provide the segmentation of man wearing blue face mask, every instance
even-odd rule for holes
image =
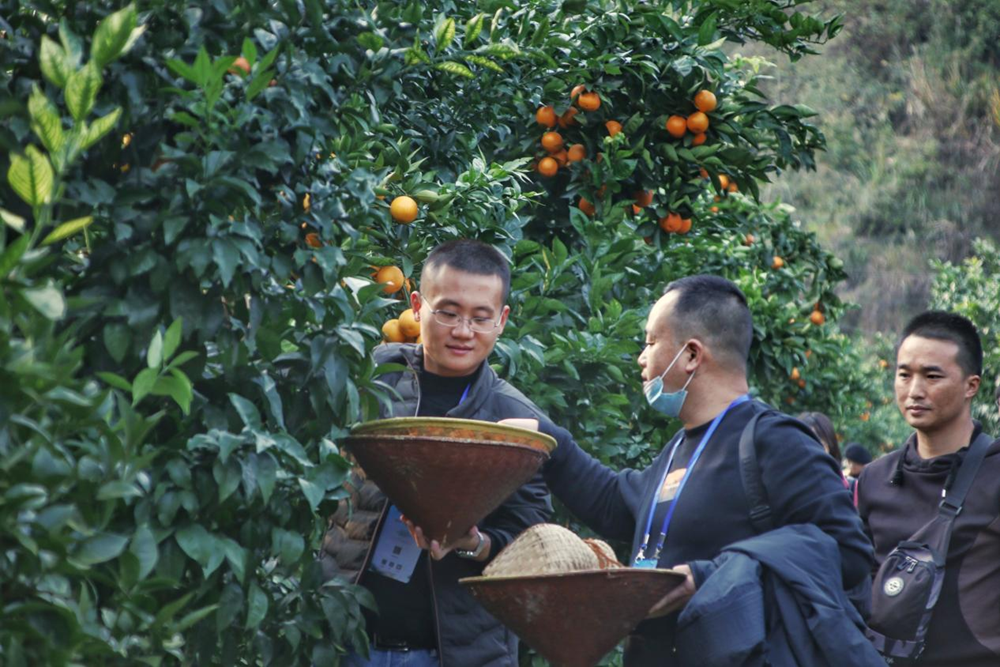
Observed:
[[[566,430],[544,423],[539,427],[560,442],[544,472],[549,489],[579,518],[604,537],[632,542],[630,566],[675,568],[689,575],[684,585],[670,594],[630,636],[625,653],[626,667],[679,665],[675,640],[678,614],[712,569],[702,564],[717,557],[729,546],[759,534],[760,522],[753,519],[741,475],[739,441],[745,427],[756,414],[764,412],[757,422],[754,440],[761,482],[771,512],[769,529],[807,523],[820,529],[815,534],[826,543],[833,569],[839,567],[843,588],[850,588],[869,576],[873,553],[836,464],[803,424],[748,398],[747,361],[753,334],[752,319],[744,295],[732,282],[715,276],[691,276],[670,283],[650,313],[646,329],[646,345],[638,360],[649,406],[669,417],[679,418],[683,425],[647,470],[612,471],[582,451]]]

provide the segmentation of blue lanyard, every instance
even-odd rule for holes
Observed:
[[[466,387],[463,392],[459,400],[458,405],[461,405],[467,397],[471,387],[471,381]]]
[[[665,542],[669,527],[680,497],[692,472],[704,449],[722,420],[731,408],[749,400],[749,396],[744,394],[731,402],[712,422],[689,461],[676,493],[668,509],[662,525],[658,541],[653,556],[649,559],[653,568],[658,561]],[[634,563],[647,560],[645,554],[648,547],[652,523],[661,490],[672,467],[675,455],[684,438],[680,438],[672,447],[665,470],[659,484],[655,489],[642,544],[636,556]]]

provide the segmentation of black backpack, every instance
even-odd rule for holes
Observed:
[[[947,555],[955,520],[960,513],[966,496],[972,485],[992,439],[983,433],[971,444],[963,460],[950,490],[940,504],[937,515],[908,539],[899,543],[888,555],[876,574],[873,585],[872,615],[869,621],[868,638],[882,655],[896,665],[918,660],[925,647],[927,630],[943,583]]]
[[[739,467],[745,494],[750,506],[749,517],[756,533],[766,533],[776,528],[772,516],[772,510],[768,502],[757,457],[755,433],[758,420],[763,416],[769,414],[781,414],[767,406],[763,411],[756,413],[747,424],[742,432],[739,444]],[[861,583],[844,592],[863,619],[867,619],[871,611],[871,596],[872,584],[870,579],[866,577]],[[844,493],[849,493],[846,487]]]

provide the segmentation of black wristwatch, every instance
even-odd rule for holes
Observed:
[[[486,538],[482,532],[477,532],[479,540],[475,548],[471,550],[459,549],[455,549],[455,553],[460,557],[468,559],[476,559],[481,556],[487,545]]]

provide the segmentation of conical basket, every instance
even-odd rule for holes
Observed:
[[[345,444],[365,472],[404,514],[423,530],[426,536],[444,545],[460,537],[501,504],[517,489],[532,478],[555,446],[555,441],[549,436],[530,430],[471,420],[435,418],[399,418],[361,424],[353,429]]]
[[[651,608],[673,589],[683,583],[685,575],[669,570],[618,568],[529,576],[473,577],[460,580],[485,608],[529,645],[557,667],[593,667],[646,617]]]

